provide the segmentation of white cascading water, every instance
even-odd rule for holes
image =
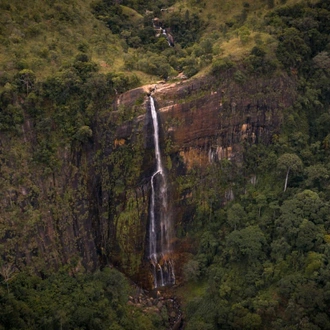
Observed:
[[[150,95],[150,102],[151,112],[154,130],[154,138],[156,165],[156,169],[151,178],[151,196],[149,216],[149,257],[152,267],[155,288],[175,283],[175,277],[173,263],[170,256],[172,250],[171,245],[172,230],[169,207],[168,208],[167,184],[164,169],[162,163],[159,142],[159,134],[157,114],[154,103],[154,99]]]

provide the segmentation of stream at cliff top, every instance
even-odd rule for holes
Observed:
[[[150,104],[154,133],[153,131],[155,154],[156,168],[151,178],[151,196],[149,212],[149,252],[148,257],[151,264],[154,284],[154,288],[170,285],[175,283],[175,278],[173,261],[171,258],[172,249],[171,244],[173,235],[172,233],[171,214],[168,201],[168,193],[167,180],[162,162],[160,149],[158,120],[153,97],[150,95]]]

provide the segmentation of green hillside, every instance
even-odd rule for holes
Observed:
[[[176,238],[186,243],[185,259],[181,266],[183,280],[170,292],[180,299],[185,330],[238,329],[290,329],[318,330],[330,328],[330,265],[330,165],[330,1],[269,0],[247,1],[159,0],[151,1],[137,0],[88,0],[36,1],[0,0],[0,329],[169,329],[170,310],[166,307],[142,306],[132,282],[116,269],[120,253],[127,250],[127,264],[138,264],[138,257],[131,254],[132,246],[143,255],[140,244],[129,239],[137,220],[142,223],[146,198],[143,189],[137,192],[136,185],[145,186],[141,168],[150,162],[142,131],[146,124],[137,121],[140,132],[131,132],[128,140],[115,140],[117,134],[132,129],[134,120],[146,112],[140,95],[129,108],[118,106],[118,98],[125,91],[161,80],[180,84],[179,73],[191,80],[205,78],[212,92],[223,93],[222,84],[229,81],[234,86],[245,86],[258,82],[260,91],[274,95],[274,101],[282,111],[280,130],[269,138],[269,144],[241,139],[242,154],[239,162],[221,158],[203,167],[183,168],[182,156],[171,150],[176,148],[168,136],[163,137],[168,170],[177,173],[173,185],[178,186],[177,202],[187,209],[186,219],[176,225]],[[269,91],[268,81],[280,81],[288,77],[293,102],[288,108],[281,85]],[[107,240],[115,225],[121,224],[120,249]],[[183,104],[189,99],[198,99],[211,91],[202,90],[192,95],[183,93],[177,103]],[[258,104],[267,121],[268,104]],[[219,106],[232,104],[224,93]],[[168,128],[179,124],[174,120]],[[159,28],[166,29],[167,38]]]
[[[86,51],[100,67],[117,65],[115,60],[122,52],[118,39],[112,36],[109,30],[105,28],[103,24],[97,21],[92,14],[90,8],[90,1],[73,1],[61,2],[29,1],[25,2],[15,1],[1,1],[1,70],[10,75],[16,70],[31,69],[37,74],[38,79],[42,79],[58,71],[62,66],[67,64],[80,51]]]
[[[55,73],[72,61],[72,58],[80,52],[86,53],[102,72],[126,71],[129,75],[133,70],[143,82],[149,83],[153,79],[173,77],[180,71],[184,70],[186,75],[190,76],[208,66],[214,59],[229,55],[241,57],[258,42],[269,43],[273,41],[265,28],[264,17],[271,8],[275,7],[274,1],[187,1],[157,1],[150,4],[133,1],[127,1],[112,4],[106,1],[56,1],[49,3],[42,1],[32,1],[25,3],[5,0],[1,2],[0,59],[2,85],[18,71],[24,69],[29,69],[35,72],[38,80]],[[153,17],[159,17],[164,27],[170,29],[176,45],[172,50],[163,37],[156,38],[152,26]],[[151,57],[154,65],[147,65]],[[297,1],[287,1],[288,5]]]

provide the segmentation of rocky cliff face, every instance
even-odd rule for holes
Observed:
[[[170,84],[159,84],[130,91],[120,97],[118,104],[129,107],[133,104],[135,99],[145,95],[151,91],[156,102],[161,124],[161,131],[163,151],[163,156],[167,161],[167,166],[171,179],[173,218],[176,230],[180,232],[180,226],[184,226],[190,211],[185,209],[192,192],[179,189],[175,182],[178,176],[183,176],[194,168],[206,169],[210,164],[225,159],[233,161],[238,167],[242,160],[243,146],[262,142],[268,144],[272,142],[273,135],[278,133],[282,120],[283,109],[291,105],[295,99],[295,81],[287,76],[280,76],[267,79],[255,78],[242,84],[235,83],[231,77],[231,72],[226,72],[220,82],[208,77],[197,80]],[[150,176],[150,168],[155,165],[152,158],[151,123],[148,113],[117,128],[114,144],[123,143],[136,134],[140,134],[138,126],[144,123],[144,151],[145,155],[140,175],[143,179],[145,196],[150,195],[150,188],[147,181]],[[175,242],[177,273],[180,281],[180,267],[183,263],[186,254],[191,246],[185,237]],[[142,222],[136,242],[143,237],[143,230],[147,222]],[[145,205],[145,217],[147,214],[148,205]],[[232,193],[224,197],[232,199]],[[147,265],[142,261],[143,270]]]
[[[250,143],[271,143],[273,134],[277,133],[281,124],[283,109],[291,105],[295,99],[295,80],[285,75],[267,79],[263,78],[254,78],[242,84],[235,83],[228,72],[223,78],[221,82],[217,82],[209,77],[189,82],[168,84],[162,83],[154,85],[149,85],[126,93],[121,96],[118,102],[127,106],[133,105],[135,99],[152,90],[161,116],[164,138],[170,138],[172,142],[171,153],[178,152],[183,158],[185,163],[188,167],[194,164],[204,165],[213,160],[230,159],[240,159],[241,144],[244,140]],[[117,129],[118,138],[123,139],[132,133],[133,126],[125,125]],[[146,120],[141,116],[137,120]]]
[[[37,167],[30,159],[29,150],[33,149],[34,133],[27,119],[24,125],[21,145],[3,136],[1,142],[3,159],[8,160],[2,163],[2,202],[1,247],[5,262],[10,263],[21,269],[27,266],[42,269],[46,273],[63,264],[69,264],[73,273],[82,266],[90,270],[105,264],[113,264],[144,287],[150,287],[152,282],[146,255],[149,201],[150,197],[150,178],[155,167],[152,133],[152,126],[147,95],[152,90],[158,111],[160,122],[161,148],[170,184],[173,222],[177,233],[181,232],[191,211],[190,201],[192,191],[178,187],[178,178],[183,177],[193,168],[205,169],[212,163],[227,159],[239,165],[242,159],[243,144],[271,143],[273,135],[278,132],[282,119],[282,110],[293,103],[295,98],[295,84],[293,79],[283,76],[268,78],[254,78],[244,83],[237,83],[231,78],[232,72],[226,71],[219,81],[209,77],[183,82],[145,86],[128,92],[120,96],[113,105],[113,109],[96,119],[92,127],[93,137],[84,143],[77,143],[59,150],[56,161],[60,162],[61,171]],[[180,279],[181,267],[191,246],[188,238],[181,235],[180,239],[173,241],[175,253],[174,259],[178,282]]]
[[[193,163],[205,165],[208,161],[226,159],[241,159],[242,142],[255,143],[262,142],[267,144],[271,142],[272,135],[278,132],[282,119],[282,109],[292,104],[294,97],[293,89],[294,85],[293,81],[287,77],[278,77],[270,79],[252,79],[243,84],[234,83],[232,79],[224,77],[217,87],[215,82],[206,79],[177,86],[168,90],[161,90],[155,94],[159,105],[159,111],[164,121],[169,124],[164,128],[173,141],[174,151],[180,153],[189,167]]]

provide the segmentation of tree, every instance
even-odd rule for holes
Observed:
[[[319,53],[313,58],[313,64],[317,67],[325,70],[329,70],[330,68],[330,57],[328,53],[328,52],[323,51]]]
[[[281,40],[276,51],[278,59],[287,67],[295,67],[297,68],[302,65],[303,61],[310,55],[311,51],[310,47],[305,43],[304,37],[302,33],[298,30],[292,27],[286,29],[280,39]]]
[[[327,203],[323,202],[316,192],[306,190],[285,201],[281,207],[281,215],[275,222],[278,240],[273,241],[272,248],[273,249],[272,254],[277,255],[277,252],[287,253],[289,250],[286,242],[293,248],[298,249],[303,252],[319,246],[322,242],[323,233],[322,232],[323,225],[326,225],[329,211]]]
[[[7,287],[8,295],[9,293],[9,287],[8,283],[13,277],[15,273],[16,269],[16,267],[11,263],[2,263],[0,267],[0,274],[3,278],[3,282],[5,282]]]
[[[27,96],[29,92],[32,88],[33,88],[35,83],[36,77],[35,73],[31,70],[27,69],[23,69],[16,75],[18,84],[26,93]]]
[[[261,214],[261,212],[262,208],[266,206],[267,204],[267,197],[263,194],[258,194],[255,198],[258,208],[258,213],[260,218]]]
[[[240,39],[242,43],[242,44],[246,44],[249,40],[251,32],[250,31],[246,26],[243,26],[238,30],[238,34]]]
[[[326,185],[328,181],[329,177],[328,170],[321,164],[317,164],[315,165],[309,166],[305,171],[308,177],[306,181],[306,185],[311,187],[314,186],[318,187],[320,189]]]
[[[189,260],[183,267],[183,271],[186,282],[187,281],[193,280],[191,281],[197,281],[200,274],[201,273],[200,268],[199,262],[195,260]]]
[[[83,125],[77,131],[75,135],[75,137],[78,141],[82,142],[86,142],[91,138],[93,134],[92,130],[89,126]]]
[[[284,170],[286,171],[286,175],[284,188],[284,192],[286,191],[287,187],[288,179],[290,171],[298,171],[302,169],[303,165],[302,161],[301,160],[296,154],[286,153],[279,157],[279,158],[277,162],[277,165],[280,170]]]
[[[254,263],[259,262],[263,258],[265,253],[266,239],[263,233],[258,226],[250,226],[240,230],[236,230],[229,234],[227,238],[227,247],[230,255],[234,261],[243,260],[247,258],[249,263]]]
[[[243,207],[239,203],[235,203],[228,209],[227,214],[227,222],[230,227],[235,230],[238,229],[242,228],[246,223],[248,219],[247,220],[247,215]]]
[[[317,226],[312,222],[306,219],[304,219],[300,225],[298,230],[296,242],[296,248],[297,248],[301,251],[307,252],[311,250],[320,245],[323,241],[323,237],[324,233],[322,232],[321,228]]]

